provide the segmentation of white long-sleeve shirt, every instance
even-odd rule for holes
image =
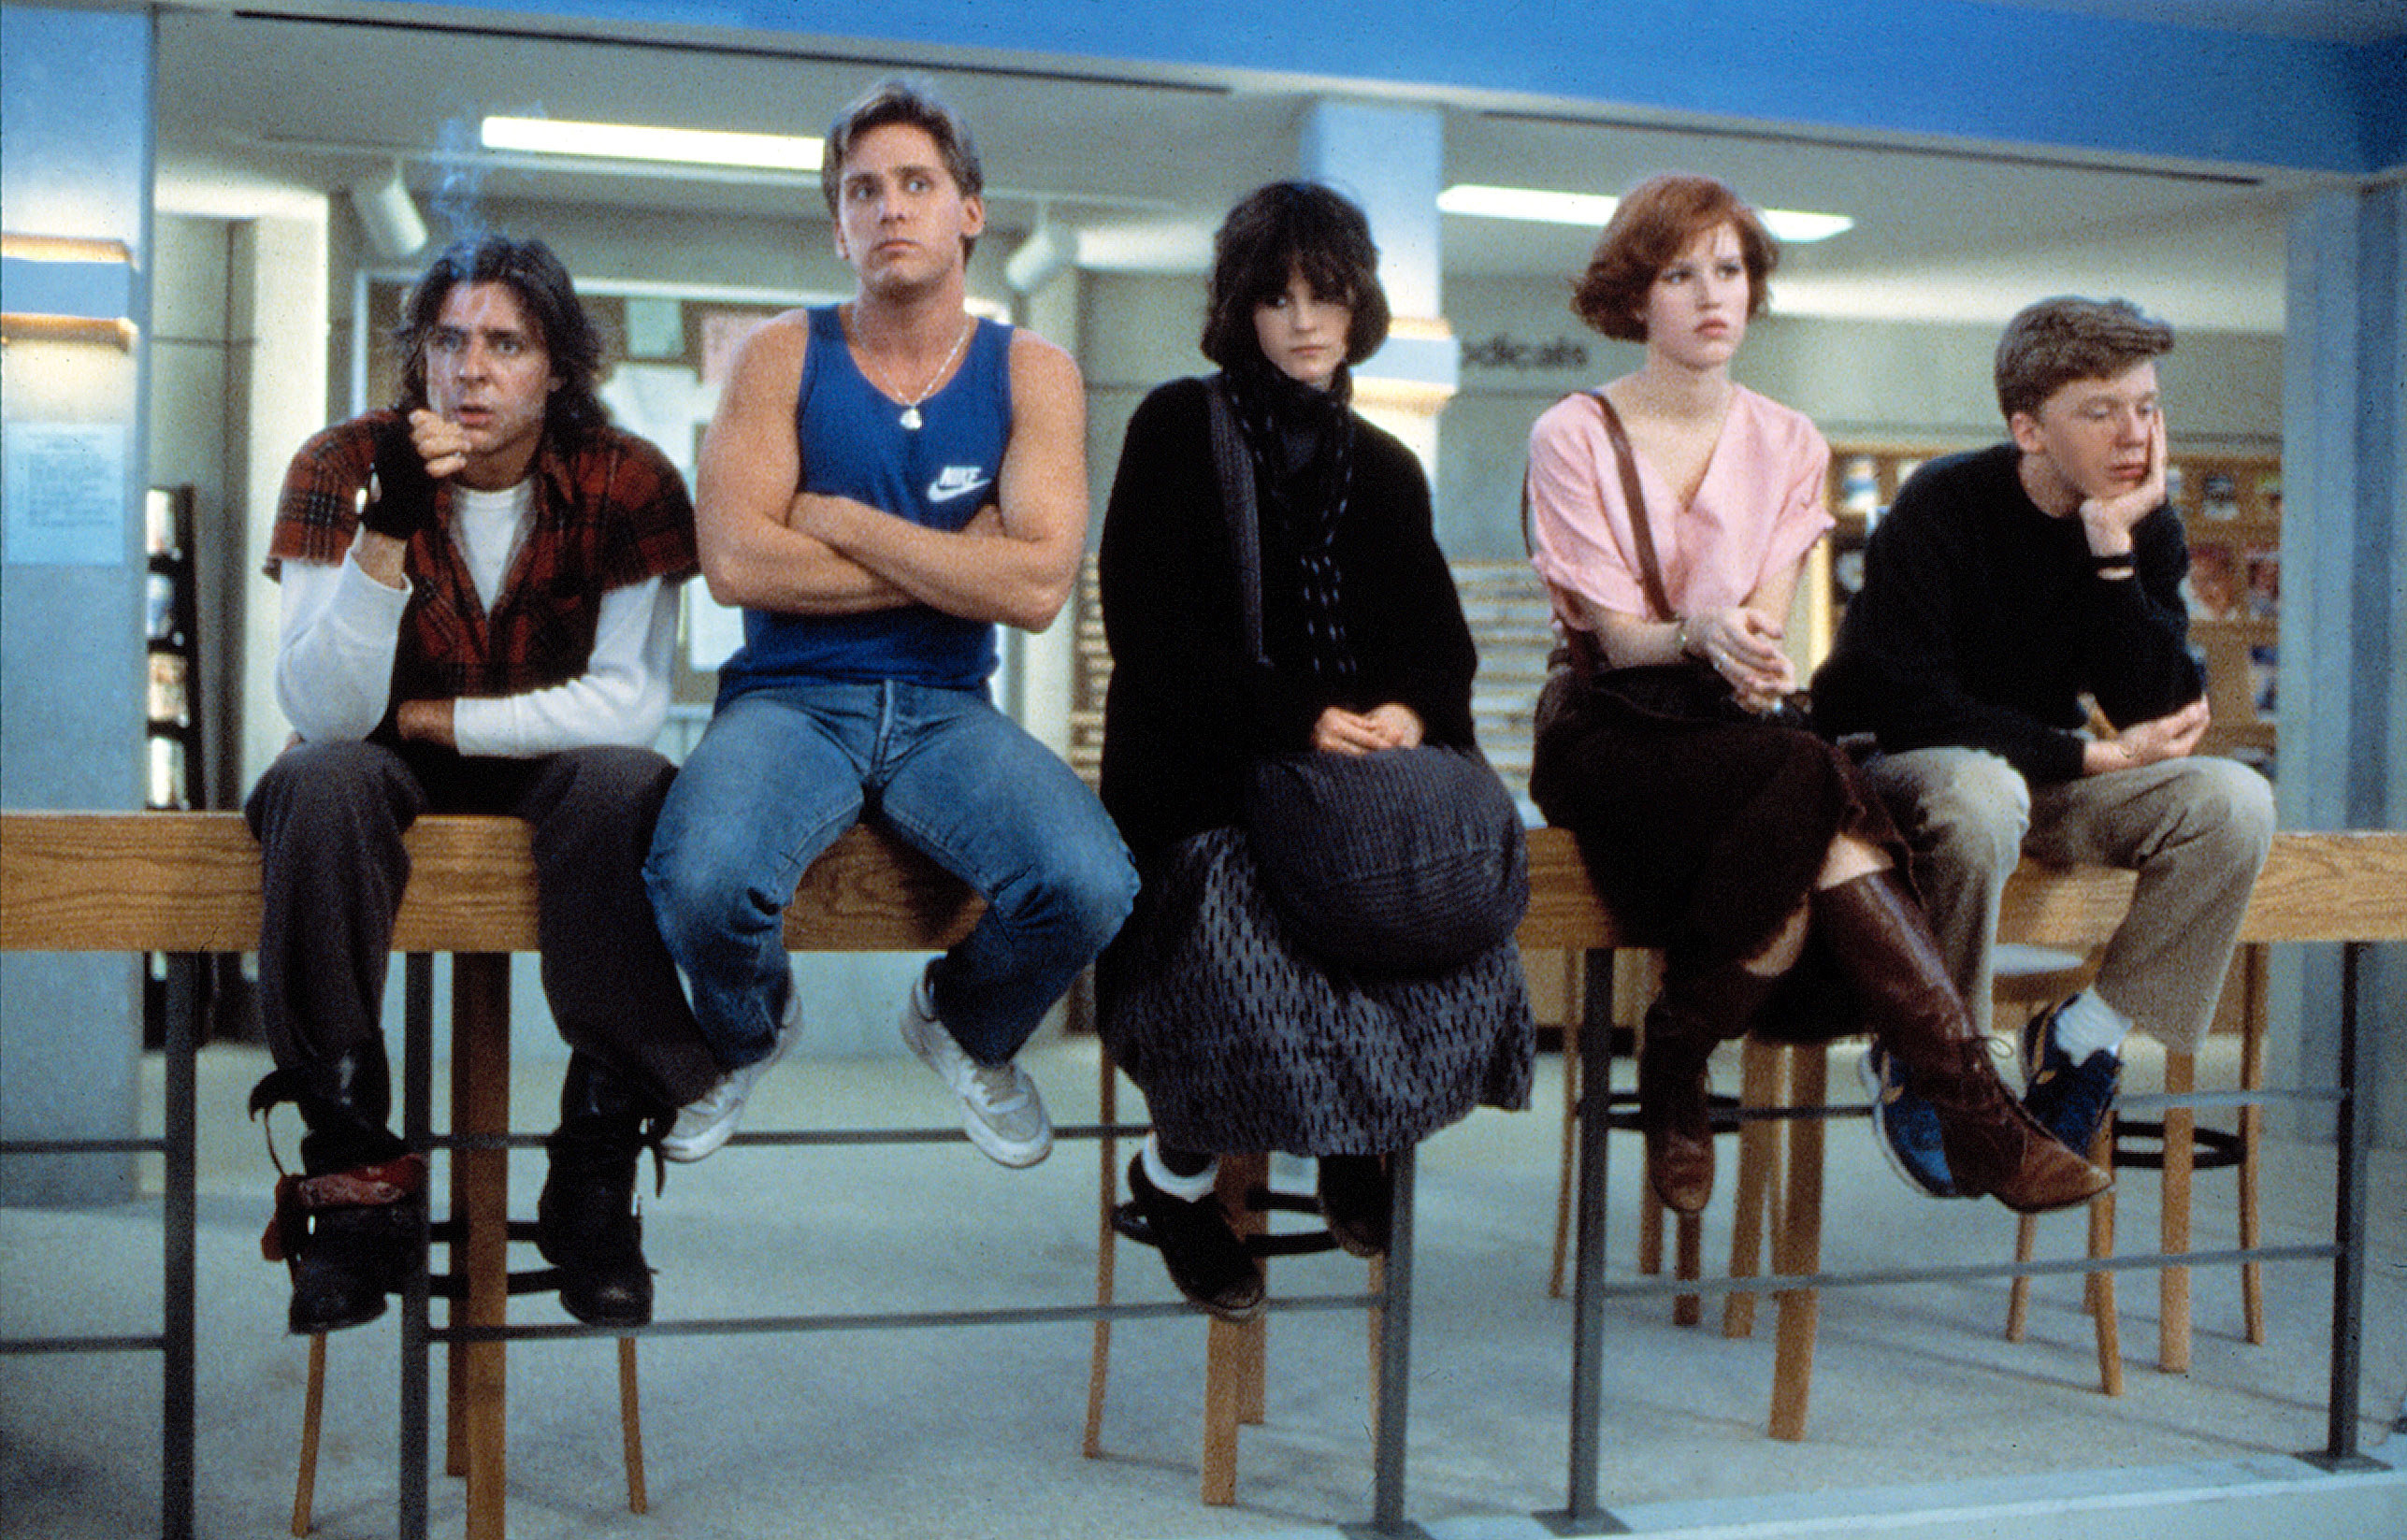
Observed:
[[[454,705],[454,733],[458,751],[467,756],[523,757],[600,744],[649,745],[666,718],[677,626],[677,590],[656,578],[608,592],[599,602],[595,640],[585,673],[558,685],[510,697],[459,698]],[[388,587],[368,575],[351,554],[338,566],[286,559],[281,569],[280,638],[274,677],[278,703],[305,741],[367,738],[387,712],[399,627],[411,589]]]

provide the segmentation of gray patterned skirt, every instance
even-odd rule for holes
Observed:
[[[1183,840],[1150,871],[1131,918],[1098,965],[1099,1028],[1105,1043],[1146,1095],[1151,1117],[1165,1144],[1196,1152],[1277,1150],[1305,1156],[1383,1153],[1407,1148],[1483,1103],[1514,1110],[1527,1105],[1535,1029],[1517,948],[1508,941],[1453,971],[1429,976],[1367,978],[1320,965],[1288,943],[1240,829],[1222,828]]]

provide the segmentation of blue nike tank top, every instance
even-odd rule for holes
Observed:
[[[795,410],[804,491],[846,497],[937,530],[957,530],[992,501],[1011,428],[1008,325],[979,319],[956,375],[918,407],[923,425],[915,430],[901,426],[901,409],[864,377],[850,352],[838,310],[831,307],[809,310],[809,341]],[[816,681],[872,683],[892,680],[937,687],[981,688],[998,664],[994,626],[916,605],[852,616],[814,616],[746,610],[744,645],[721,669],[720,702],[751,690]]]

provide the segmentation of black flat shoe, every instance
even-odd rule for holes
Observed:
[[[1160,1250],[1173,1282],[1189,1302],[1219,1318],[1241,1322],[1257,1317],[1263,1308],[1265,1287],[1260,1260],[1248,1253],[1228,1221],[1216,1193],[1189,1202],[1165,1194],[1145,1176],[1142,1155],[1132,1159],[1128,1175],[1135,1208],[1145,1222],[1146,1238]]]
[[[1318,1162],[1317,1188],[1320,1208],[1332,1236],[1348,1255],[1367,1259],[1384,1255],[1389,1243],[1392,1188],[1385,1159],[1377,1156],[1322,1156]]]

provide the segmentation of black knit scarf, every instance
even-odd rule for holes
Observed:
[[[1317,389],[1265,365],[1230,372],[1231,394],[1254,468],[1264,558],[1265,648],[1275,661],[1305,666],[1319,677],[1350,678],[1356,666],[1343,622],[1334,540],[1350,496],[1353,429],[1349,372],[1341,366],[1327,391]],[[1296,577],[1291,586],[1279,581],[1276,554],[1292,554]],[[1282,590],[1302,596],[1298,609],[1280,602]],[[1291,624],[1273,624],[1282,614],[1298,617]]]

